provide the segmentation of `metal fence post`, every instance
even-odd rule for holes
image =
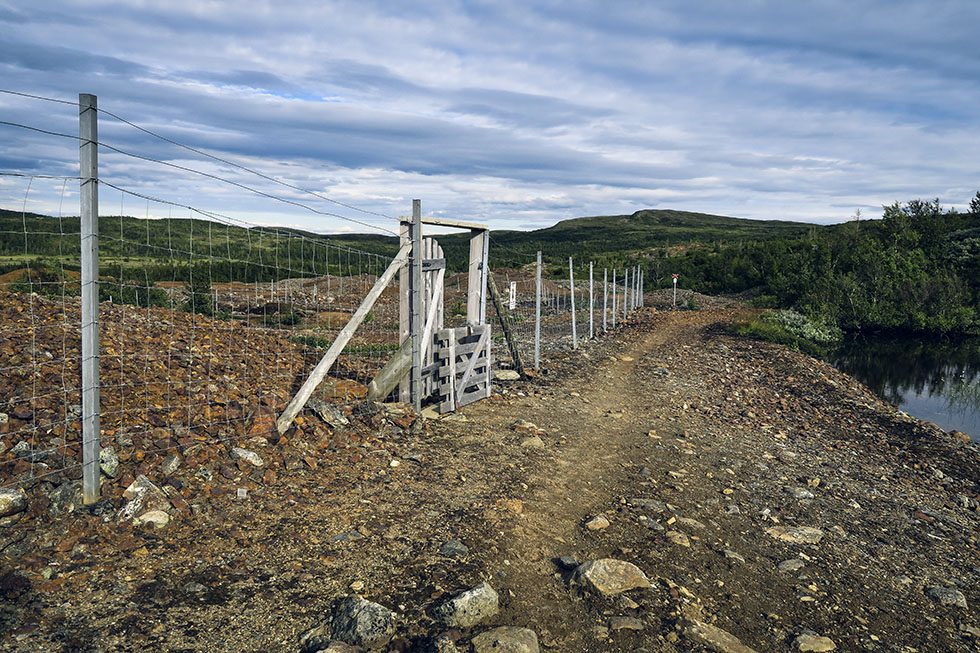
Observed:
[[[640,273],[640,286],[639,305],[641,308],[644,306],[645,298],[645,288],[644,284],[645,280],[645,270],[641,268]]]
[[[612,321],[611,327],[616,328],[617,310],[617,295],[616,272],[615,267],[612,273],[612,309],[611,313]]]
[[[603,331],[604,333],[608,331],[607,324],[608,294],[608,269],[604,267],[603,294],[603,301],[602,324]]]
[[[413,407],[418,413],[421,409],[422,391],[421,383],[422,353],[422,328],[421,318],[423,297],[421,292],[422,280],[422,237],[421,204],[420,199],[414,199],[412,221],[410,228],[410,238],[412,247],[410,262],[410,327],[412,343],[412,367],[410,379],[411,399]]]
[[[593,262],[590,260],[589,267],[589,337],[590,339],[594,338],[594,299],[593,276]]]
[[[99,301],[98,144],[97,96],[88,94],[79,94],[80,169],[80,235],[81,257],[81,339],[83,474],[83,501],[87,506],[96,503],[100,496],[100,436]]]
[[[569,257],[569,270],[570,292],[570,300],[572,324],[572,331],[573,349],[577,349],[577,335],[575,291],[574,286],[573,263],[572,257]]]
[[[624,268],[624,276],[623,303],[622,301],[623,315],[622,315],[624,322],[627,317],[628,312],[629,286],[629,267]]]
[[[542,254],[540,250],[537,253],[536,274],[535,322],[534,341],[534,361],[535,369],[540,369],[540,354],[541,332],[541,304],[542,282]]]
[[[641,282],[641,270],[640,265],[636,265],[636,293],[634,299],[634,308],[638,309],[640,306],[640,296],[642,287]]]

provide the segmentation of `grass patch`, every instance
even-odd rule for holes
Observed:
[[[841,335],[839,330],[808,318],[793,311],[782,310],[780,311],[767,311],[756,317],[731,323],[729,331],[735,335],[778,344],[818,357],[825,357],[830,347],[840,341]]]

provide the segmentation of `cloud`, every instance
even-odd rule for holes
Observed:
[[[431,2],[417,8],[382,2],[213,2],[148,0],[133,4],[53,0],[25,10],[0,4],[0,26],[8,36],[0,46],[0,70],[9,88],[72,99],[81,91],[98,93],[100,106],[170,137],[367,209],[391,215],[407,212],[412,197],[422,197],[428,212],[505,226],[542,226],[576,215],[628,213],[646,207],[676,208],[752,217],[826,221],[844,219],[858,209],[923,195],[962,205],[980,177],[980,69],[973,32],[980,10],[974,3],[858,2],[617,2]],[[125,187],[213,209],[332,231],[345,226],[200,177],[105,152],[103,173]],[[304,201],[321,202],[180,149],[103,116],[102,140],[145,156],[197,168]],[[77,164],[75,144],[2,127],[0,165],[5,169],[63,174]],[[0,118],[71,133],[78,129],[72,108],[0,95]],[[365,216],[334,205],[337,213]]]

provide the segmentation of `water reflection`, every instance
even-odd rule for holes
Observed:
[[[861,336],[847,340],[830,359],[835,366],[857,378],[884,399],[917,417],[935,422],[944,429],[956,429],[971,434],[974,440],[980,440],[980,340],[973,340],[948,342]]]

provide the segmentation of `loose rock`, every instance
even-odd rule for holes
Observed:
[[[473,653],[539,653],[539,647],[536,634],[530,629],[511,626],[502,626],[483,633],[474,638],[471,642]]]
[[[611,525],[607,518],[602,515],[598,515],[588,520],[585,524],[585,528],[592,531],[602,530],[607,528]]]
[[[0,518],[16,514],[24,511],[27,507],[27,501],[25,496],[21,491],[12,489],[0,489]]]
[[[686,637],[718,653],[756,653],[753,649],[743,644],[737,637],[718,627],[695,620],[685,622],[683,632]]]
[[[469,628],[495,615],[499,610],[499,596],[488,583],[484,582],[476,587],[461,593],[436,608],[435,613],[437,618],[444,624],[450,627]]]
[[[604,595],[610,596],[634,589],[651,587],[650,582],[644,573],[637,567],[631,563],[615,559],[607,558],[587,562],[579,566],[573,574],[572,583],[581,586],[590,591]]]
[[[335,604],[330,615],[323,623],[304,634],[301,640],[301,650],[305,653],[312,653],[326,649],[328,645],[337,640],[346,644],[368,648],[380,648],[390,641],[395,632],[396,614],[383,606],[354,595],[341,597]]]
[[[824,653],[836,650],[836,645],[830,638],[809,633],[805,633],[798,636],[794,641],[794,647],[801,652]]]
[[[812,527],[777,526],[766,529],[766,533],[772,537],[787,542],[798,544],[817,544],[822,540],[824,533],[822,530]]]
[[[119,463],[118,456],[112,447],[102,447],[99,456],[101,472],[110,478],[114,478],[118,475]]]
[[[805,566],[805,562],[800,559],[789,559],[781,562],[777,565],[777,569],[781,572],[790,573],[798,571]]]
[[[960,591],[951,587],[934,586],[927,588],[926,593],[930,598],[942,605],[954,606],[966,609],[968,606],[965,595]]]
[[[454,540],[450,540],[443,544],[439,551],[440,555],[451,558],[465,558],[469,553],[468,547],[459,540],[455,539]]]
[[[256,467],[263,467],[265,463],[259,454],[247,449],[235,447],[231,451],[231,457],[235,460],[242,460]]]
[[[123,492],[123,497],[129,501],[121,510],[119,516],[119,521],[130,521],[147,512],[157,510],[170,513],[171,505],[165,493],[144,475],[139,475],[129,487]]]

